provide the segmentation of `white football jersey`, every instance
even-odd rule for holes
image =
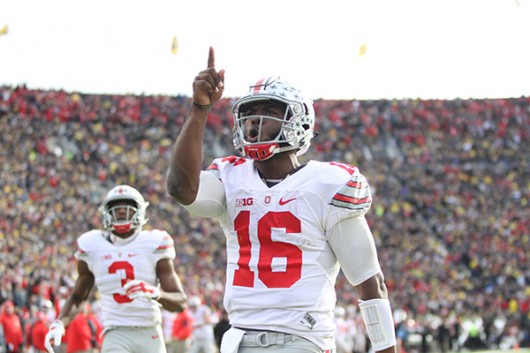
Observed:
[[[78,260],[85,261],[95,278],[95,283],[101,296],[102,318],[103,326],[153,326],[162,322],[160,306],[158,302],[142,298],[133,300],[126,296],[122,286],[128,281],[135,279],[142,280],[157,287],[158,281],[156,274],[156,263],[163,258],[175,259],[174,241],[166,231],[158,230],[141,230],[136,238],[129,243],[119,246],[113,244],[106,239],[108,233],[101,230],[93,230],[81,235],[77,241],[78,249],[75,255]]]
[[[328,242],[328,231],[341,220],[352,217],[363,217],[370,207],[372,201],[369,187],[364,177],[356,167],[340,163],[311,161],[305,166],[270,189],[262,180],[252,160],[233,156],[214,160],[208,170],[218,177],[225,189],[226,201],[225,208],[219,219],[226,236],[227,246],[227,279],[224,304],[230,315],[230,322],[234,327],[288,332],[306,338],[325,350],[335,348],[333,313],[336,301],[335,282],[340,269],[337,259]],[[352,278],[358,284],[381,271],[376,259],[362,266],[363,278]],[[351,234],[347,241],[355,242],[355,234]]]
[[[213,342],[215,340],[213,328],[213,322],[206,323],[206,317],[209,317],[211,322],[212,320],[212,312],[210,308],[206,305],[201,305],[193,309],[191,307],[189,311],[193,321],[193,326],[192,339],[207,340]]]

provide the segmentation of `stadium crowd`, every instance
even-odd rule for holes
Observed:
[[[464,346],[511,347],[529,347],[530,341],[530,97],[508,99],[468,100],[315,100],[318,135],[304,159],[334,160],[358,166],[371,185],[374,202],[367,216],[376,241],[395,313],[398,334],[403,350],[440,351],[456,350]],[[221,314],[225,264],[224,237],[215,221],[194,218],[171,200],[164,187],[170,149],[189,110],[189,97],[114,95],[99,95],[30,89],[24,86],[0,86],[0,185],[3,195],[0,201],[0,306],[12,303],[24,329],[39,317],[38,311],[48,309],[50,302],[58,308],[75,281],[75,240],[85,229],[100,228],[100,216],[95,212],[107,189],[118,184],[129,184],[141,191],[150,204],[148,226],[167,229],[174,238],[177,254],[175,265],[188,294],[202,297],[215,312]],[[232,155],[232,99],[226,98],[214,105],[209,117],[204,160],[207,165],[215,156]],[[355,316],[356,294],[343,275],[337,282],[339,305]],[[97,313],[97,293],[93,293],[94,309]],[[28,344],[27,333],[21,344]]]

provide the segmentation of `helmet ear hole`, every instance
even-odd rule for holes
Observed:
[[[309,115],[310,113],[310,109],[309,109],[307,104],[304,102],[303,104],[305,113],[307,114],[305,115]]]

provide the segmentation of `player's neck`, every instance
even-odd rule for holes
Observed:
[[[297,159],[295,153],[280,153],[264,161],[256,161],[255,164],[259,173],[261,177],[265,179],[276,180],[282,180],[284,179],[295,171],[300,167],[300,163]]]
[[[117,234],[110,232],[108,240],[113,244],[119,246],[125,245],[131,242],[136,238],[139,233],[139,231],[135,230],[131,230],[130,232],[123,234]]]

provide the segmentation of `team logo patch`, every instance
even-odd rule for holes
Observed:
[[[283,199],[283,196],[279,201],[279,205],[282,206],[288,204],[288,203],[293,201],[297,198],[296,197],[287,199]]]
[[[253,204],[253,198],[251,197],[247,198],[236,198],[235,202],[236,206],[237,207],[252,206]]]

